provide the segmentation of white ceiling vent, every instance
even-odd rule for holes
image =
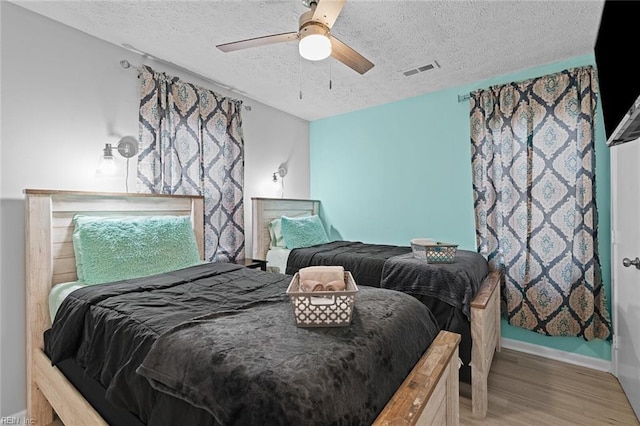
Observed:
[[[437,68],[441,68],[440,67],[436,60],[432,62],[422,66],[403,71],[404,76],[407,77],[423,72],[429,71]]]

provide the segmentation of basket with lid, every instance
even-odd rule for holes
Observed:
[[[423,238],[419,238],[411,240],[411,246],[414,257],[424,260],[428,263],[453,263],[455,260],[458,245],[435,241],[435,240]]]

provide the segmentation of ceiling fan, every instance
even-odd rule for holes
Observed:
[[[347,0],[303,0],[303,3],[311,10],[302,14],[299,19],[299,31],[270,35],[222,44],[215,46],[222,51],[228,52],[271,44],[299,40],[299,53],[303,58],[314,61],[321,60],[331,56],[361,74],[365,73],[375,65],[353,49],[334,37],[330,32],[333,25],[345,4]]]

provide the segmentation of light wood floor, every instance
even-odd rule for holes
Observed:
[[[470,386],[462,383],[460,391],[460,425],[523,426],[562,426],[577,425],[584,426],[623,425],[636,426],[640,425],[616,378],[611,374],[505,349],[495,355],[489,378],[489,407],[487,416],[482,419],[473,418],[471,411]],[[58,420],[54,425],[63,426]]]
[[[617,379],[611,374],[506,349],[497,353],[490,372],[488,386],[489,390],[488,413],[485,419],[475,419],[471,413],[470,386],[461,383],[460,398],[460,425],[524,426],[541,425],[563,426],[568,425],[594,426],[609,425],[640,425]]]

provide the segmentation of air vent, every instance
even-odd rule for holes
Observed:
[[[407,77],[423,72],[429,71],[440,67],[437,61],[432,61],[434,62],[422,66],[403,71],[404,76]]]

